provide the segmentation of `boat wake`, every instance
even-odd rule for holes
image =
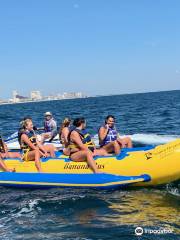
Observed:
[[[176,135],[161,135],[153,134],[137,133],[138,134],[126,135],[121,135],[122,138],[127,136],[131,138],[134,144],[152,145],[157,145],[164,144],[177,139],[178,138],[180,138],[180,136]],[[96,144],[97,146],[98,144],[98,135],[96,135],[94,136],[94,140]]]
[[[176,182],[178,183],[170,183],[166,185],[166,189],[168,193],[174,196],[179,197],[180,197],[180,182]]]
[[[138,143],[147,144],[155,145],[164,144],[169,142],[175,140],[180,137],[180,136],[176,135],[165,135],[149,134],[132,134],[134,135],[130,135],[130,137],[134,143]]]

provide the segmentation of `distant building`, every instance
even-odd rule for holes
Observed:
[[[65,92],[62,94],[52,94],[48,96],[42,96],[40,91],[31,91],[30,94],[30,98],[25,97],[20,95],[19,94],[15,89],[12,93],[13,96],[12,99],[9,99],[10,104],[11,103],[18,103],[36,101],[45,101],[50,100],[48,101],[54,100],[69,99],[82,98],[86,98],[87,96],[81,92]],[[2,102],[2,101],[0,102],[1,104]]]
[[[18,93],[15,89],[12,93],[13,97],[14,98],[12,98],[14,102],[16,101],[16,97],[18,94]]]
[[[64,92],[62,96],[63,99],[69,99],[80,98],[84,98],[85,96],[83,93],[79,92],[74,92],[70,93]]]
[[[11,100],[12,102],[16,103],[25,101],[29,98],[19,95],[18,93],[15,89],[12,93],[13,97]]]
[[[15,89],[12,93],[13,98],[10,100],[15,103],[19,102],[19,98],[17,98],[18,94],[18,93]]]
[[[40,91],[31,91],[30,96],[31,99],[34,100],[42,100],[42,96]]]
[[[75,92],[75,96],[78,98],[82,98],[86,96],[81,92],[77,92],[76,94]]]

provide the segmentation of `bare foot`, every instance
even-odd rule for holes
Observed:
[[[7,172],[16,172],[15,168],[11,169],[7,169]]]
[[[98,170],[93,173],[95,173],[99,174],[100,173],[104,173]]]

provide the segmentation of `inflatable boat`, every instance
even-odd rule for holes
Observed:
[[[131,187],[144,186],[142,187],[151,186],[155,186],[175,181],[180,179],[180,138],[174,141],[164,145],[160,145],[156,147],[150,146],[138,148],[126,149],[122,149],[121,153],[118,156],[94,157],[98,168],[103,173],[93,174],[86,162],[73,162],[61,152],[56,152],[56,158],[41,158],[43,173],[38,173],[36,169],[33,161],[24,162],[20,159],[6,159],[4,160],[8,167],[17,169],[15,173],[5,172],[0,172],[0,186],[39,188],[59,187],[88,188],[105,189],[126,187],[131,186]]]

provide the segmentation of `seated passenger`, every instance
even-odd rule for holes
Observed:
[[[35,161],[35,165],[38,171],[41,172],[42,172],[41,164],[40,161],[40,157],[48,157],[50,155],[48,154],[49,152],[51,157],[53,157],[55,156],[54,151],[54,146],[53,146],[50,144],[45,146],[41,145],[39,141],[38,142],[35,133],[33,129],[33,125],[32,120],[28,119],[24,121],[23,125],[24,131],[21,131],[20,135],[19,133],[19,140],[21,148],[23,151],[23,160],[25,161],[29,161],[33,160]]]
[[[120,153],[121,148],[127,147],[130,148],[132,147],[132,142],[130,138],[129,137],[121,138],[120,138],[115,126],[115,117],[111,115],[108,115],[105,120],[105,125],[101,126],[98,133],[100,146],[105,149],[108,153],[112,153],[113,152],[117,155],[121,154]]]
[[[22,156],[18,153],[12,153],[8,152],[7,146],[2,139],[0,135],[0,168],[4,170],[2,171],[11,172],[15,172],[15,168],[12,169],[7,167],[3,160],[3,158],[13,158],[11,157],[15,158],[20,157]]]
[[[8,151],[8,148],[6,144],[3,140],[1,136],[0,137],[0,157],[3,158],[21,158],[21,154],[17,152],[14,152]]]
[[[68,136],[70,132],[70,129],[71,119],[67,118],[65,118],[62,123],[60,127],[59,134],[60,143],[65,147],[68,147]]]
[[[44,114],[45,118],[44,122],[44,126],[43,130],[46,132],[41,135],[42,137],[42,142],[44,142],[44,140],[49,139],[50,143],[57,134],[57,124],[53,117],[51,112],[47,112]]]
[[[60,127],[59,134],[60,143],[62,144],[63,148],[63,153],[68,156],[70,153],[68,146],[69,145],[68,138],[69,134],[71,130],[71,119],[69,118],[65,118],[62,123]]]
[[[98,173],[100,172],[93,158],[94,156],[99,155],[104,155],[102,156],[108,155],[105,149],[96,149],[95,145],[92,140],[89,133],[86,130],[86,122],[84,118],[78,118],[74,120],[73,125],[75,126],[74,130],[71,131],[69,135],[69,144],[68,148],[70,149],[70,157],[72,161],[80,162],[83,161],[87,161],[87,162],[89,166],[93,171],[94,173]]]
[[[20,136],[23,131],[24,133],[24,121],[29,119],[30,120],[32,121],[32,117],[28,116],[26,116],[22,119],[24,120],[21,120],[20,124],[20,128],[18,130],[18,139],[20,139]],[[38,130],[36,126],[33,125],[33,129],[34,131]]]

